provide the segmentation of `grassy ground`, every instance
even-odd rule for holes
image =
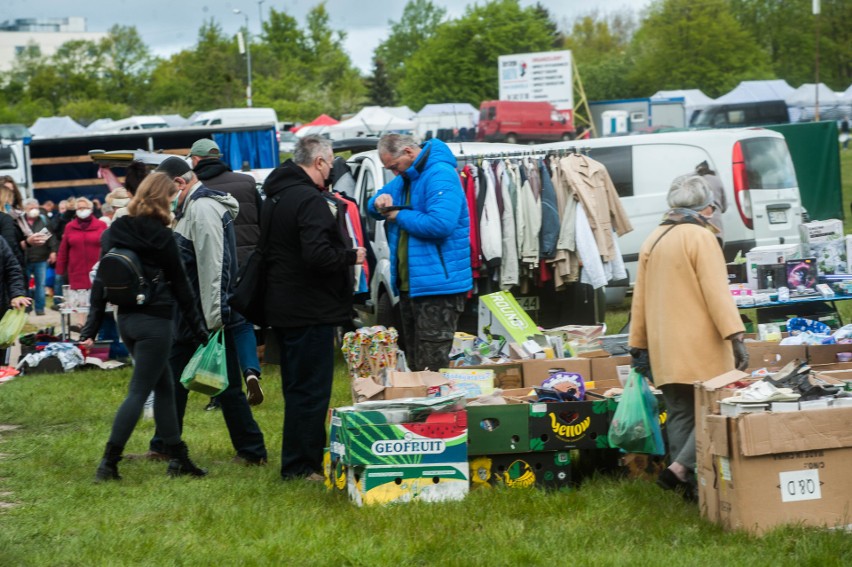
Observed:
[[[166,479],[164,463],[121,462],[122,482],[96,485],[91,481],[115,411],[125,392],[129,371],[23,376],[0,387],[0,423],[21,425],[16,431],[2,433],[0,469],[0,499],[16,505],[0,512],[0,565],[447,565],[564,564],[568,559],[579,564],[662,564],[677,556],[679,565],[725,564],[730,565],[842,565],[852,554],[852,537],[843,533],[788,527],[761,537],[725,532],[699,518],[697,508],[647,482],[596,477],[574,491],[551,492],[498,489],[473,492],[462,502],[358,509],[320,485],[301,481],[283,483],[277,474],[282,410],[277,372],[270,368],[264,381],[268,400],[254,412],[265,434],[271,458],[267,468],[244,468],[229,462],[232,452],[220,413],[203,411],[207,398],[194,394],[190,396],[185,436],[196,462],[211,469],[207,479]],[[142,420],[127,450],[144,451],[154,424]],[[348,403],[347,382],[339,364],[332,404]]]

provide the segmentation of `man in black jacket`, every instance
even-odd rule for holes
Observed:
[[[220,159],[221,152],[217,142],[207,138],[202,138],[193,143],[189,153],[196,176],[208,188],[230,194],[236,199],[239,205],[239,212],[234,222],[238,266],[241,266],[256,246],[260,232],[259,217],[262,203],[254,178],[248,175],[233,172],[229,166]],[[260,383],[261,370],[257,353],[257,342],[252,325],[247,322],[243,325],[232,330],[241,369],[245,380],[249,405],[259,405],[263,400],[264,396]],[[212,397],[207,409],[218,409],[218,401]]]
[[[305,477],[311,480],[322,480],[321,470],[325,433],[324,422],[331,395],[334,354],[334,327],[351,321],[353,288],[352,265],[364,263],[365,248],[350,248],[338,222],[342,213],[326,190],[331,173],[333,157],[331,142],[318,136],[306,136],[297,143],[292,158],[274,170],[263,185],[268,199],[264,206],[264,219],[268,214],[272,220],[263,224],[271,227],[265,254],[267,319],[275,334],[280,348],[282,389],[285,401],[281,472],[283,479]]]

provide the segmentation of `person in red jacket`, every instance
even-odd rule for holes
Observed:
[[[89,199],[78,197],[75,216],[65,227],[59,249],[56,267],[56,273],[65,277],[71,289],[76,290],[90,290],[92,285],[89,273],[94,265],[99,260],[101,249],[100,236],[107,228],[106,224],[92,216],[93,205]]]

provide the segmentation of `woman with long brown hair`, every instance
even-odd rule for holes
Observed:
[[[186,445],[181,439],[174,394],[174,383],[168,362],[172,339],[172,308],[176,301],[194,329],[198,342],[207,342],[207,329],[188,281],[170,225],[172,220],[172,206],[178,190],[168,175],[154,173],[144,179],[128,206],[128,214],[115,220],[104,236],[102,248],[107,251],[114,247],[130,249],[138,255],[148,281],[156,283],[152,299],[143,305],[122,306],[117,308],[117,318],[120,334],[134,360],[134,368],[127,396],[116,414],[104,454],[96,473],[96,481],[119,479],[117,464],[141,414],[150,392],[154,391],[154,417],[158,433],[163,437],[170,460],[167,471],[170,476],[205,476],[206,471],[197,467],[189,458]],[[84,345],[91,346],[102,319],[106,302],[102,284],[96,276],[93,283],[89,316],[80,336]]]

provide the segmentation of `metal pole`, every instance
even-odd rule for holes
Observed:
[[[819,85],[820,81],[819,76],[819,62],[820,12],[821,12],[819,0],[814,0],[813,7],[815,18],[815,33],[816,37],[815,44],[815,112],[814,121],[820,121],[819,106]]]
[[[258,0],[259,20],[259,25],[261,33],[262,35],[263,29],[262,30],[263,25],[263,19],[262,4],[263,4],[265,0]]]
[[[246,34],[247,38],[246,43],[247,67],[247,75],[248,75],[246,96],[247,102],[247,107],[252,108],[252,81],[251,58],[251,52],[250,48],[251,38],[249,27],[248,15],[244,14],[246,22]]]

